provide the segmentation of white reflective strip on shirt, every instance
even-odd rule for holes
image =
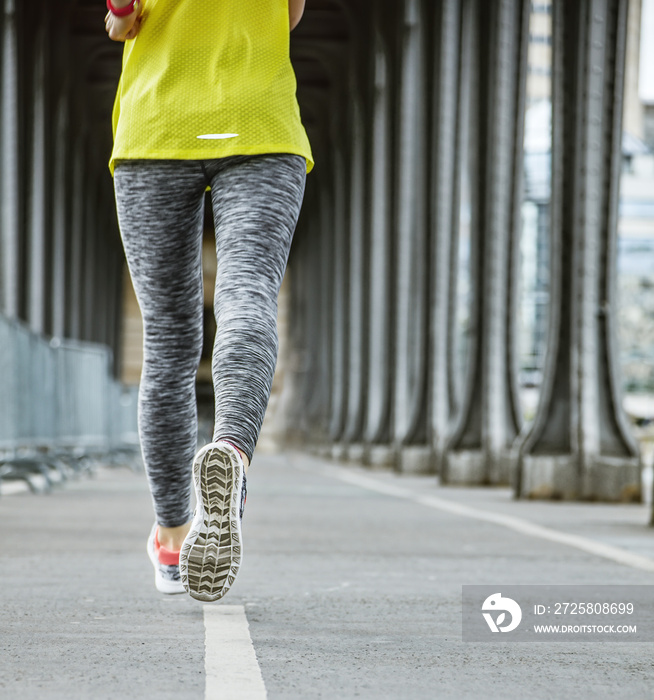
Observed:
[[[206,134],[197,136],[198,139],[226,139],[236,137],[240,134],[228,133],[223,134]]]

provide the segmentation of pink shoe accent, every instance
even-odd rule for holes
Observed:
[[[180,550],[175,551],[170,550],[160,545],[158,538],[158,527],[155,532],[154,544],[155,552],[160,563],[168,566],[179,565]]]
[[[223,442],[224,442],[228,444],[234,448],[237,452],[242,461],[243,461],[240,448],[238,448],[235,444],[230,441],[223,438],[222,438],[218,441]]]

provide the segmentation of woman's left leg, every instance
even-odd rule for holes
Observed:
[[[214,302],[217,328],[213,354],[213,375],[215,398],[214,442],[223,438],[241,449],[251,462],[270,395],[278,350],[277,321],[277,299],[284,274],[304,192],[307,162],[302,157],[288,154],[273,154],[260,156],[227,158],[208,163],[216,234],[217,272]]]
[[[306,165],[302,157],[289,155],[232,157],[204,163],[211,180],[218,266],[214,301],[217,327],[213,356],[215,407],[214,441],[196,455],[193,471],[197,498],[196,514],[180,553],[180,571],[182,583],[192,597],[207,601],[217,600],[229,590],[239,570],[242,557],[242,542],[240,521],[245,493],[245,477],[242,464],[233,447],[242,450],[251,461],[269,398],[277,355],[277,298],[285,270],[304,189]]]

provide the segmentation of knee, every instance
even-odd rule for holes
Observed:
[[[181,367],[189,363],[196,366],[199,362],[202,346],[203,330],[201,316],[187,316],[176,314],[162,314],[143,318],[144,346],[144,352],[148,355],[164,362],[168,360],[179,363]]]
[[[238,294],[231,294],[218,293],[214,299],[214,314],[218,328],[241,328],[245,329],[249,327],[276,327],[278,310],[277,297],[251,289],[249,290],[239,290]]]

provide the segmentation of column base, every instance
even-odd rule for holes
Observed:
[[[559,500],[585,500],[611,502],[630,502],[637,503],[642,501],[641,484],[641,464],[637,457],[626,458],[596,457],[582,476],[578,458],[572,455],[541,455],[523,457],[522,465],[520,496],[525,498]]]
[[[412,474],[416,475],[429,474],[435,474],[434,461],[432,457],[432,449],[428,446],[416,446],[411,445],[400,447],[397,454],[396,466],[398,471],[403,474]]]
[[[481,451],[458,451],[446,453],[444,461],[444,468],[442,476],[442,483],[452,485],[481,485],[486,483],[486,465],[484,456]]]
[[[480,450],[463,450],[454,452],[448,452],[444,457],[444,466],[442,483],[450,485],[464,485],[477,486],[481,485],[506,486],[511,484],[515,470],[516,457],[508,450],[493,460],[485,453]]]
[[[323,459],[330,459],[332,453],[331,446],[326,444],[321,444],[313,446],[312,453],[319,457]]]
[[[342,462],[347,461],[347,445],[344,443],[334,443],[331,447],[330,457],[335,461]]]
[[[347,446],[345,452],[347,461],[358,464],[362,464],[364,460],[365,446],[361,443],[352,443]]]
[[[365,448],[363,459],[364,464],[373,470],[392,470],[395,465],[395,450],[391,445],[373,444],[368,444]]]

